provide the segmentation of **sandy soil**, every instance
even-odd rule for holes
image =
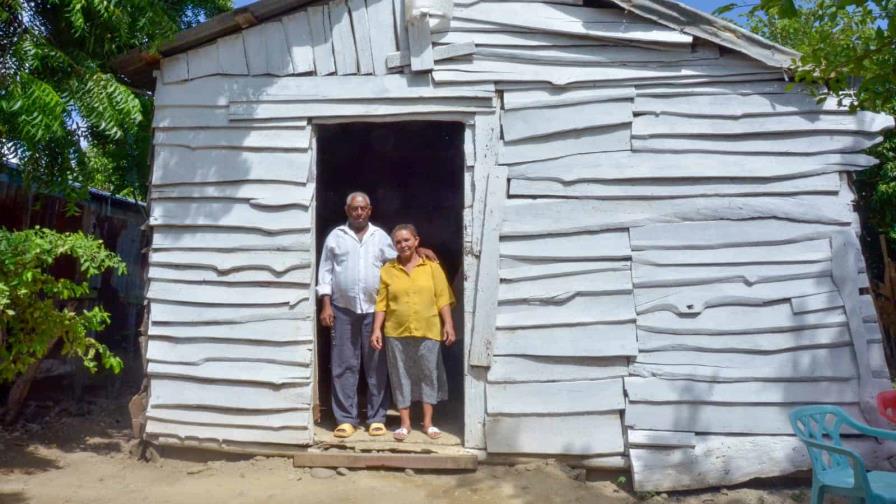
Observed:
[[[58,504],[65,503],[117,504],[123,502],[176,503],[294,503],[298,502],[367,503],[374,499],[395,504],[430,502],[445,503],[592,503],[679,502],[687,504],[789,504],[807,502],[807,488],[798,485],[752,488],[748,487],[678,494],[636,495],[619,488],[613,481],[584,481],[584,473],[550,461],[517,467],[483,466],[476,472],[446,474],[417,472],[356,470],[324,479],[313,477],[308,469],[294,469],[286,458],[212,459],[193,461],[164,458],[155,462],[140,462],[129,454],[130,440],[127,414],[123,404],[92,402],[76,411],[48,405],[49,415],[0,433],[0,504],[36,503]]]

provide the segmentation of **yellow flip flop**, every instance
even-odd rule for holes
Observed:
[[[385,435],[387,431],[385,426],[383,423],[376,422],[369,424],[368,433],[371,436],[380,436]]]
[[[336,428],[333,432],[334,437],[339,438],[347,438],[351,436],[355,433],[355,427],[348,423],[343,423],[336,427]]]

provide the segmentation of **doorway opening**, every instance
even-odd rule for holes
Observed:
[[[419,231],[422,246],[431,249],[436,253],[454,291],[456,304],[452,312],[458,340],[450,347],[441,346],[448,379],[449,399],[436,405],[434,422],[445,434],[441,443],[461,443],[463,434],[463,327],[463,289],[464,129],[463,123],[431,121],[409,121],[377,123],[346,123],[316,126],[316,186],[315,231],[318,262],[327,233],[346,222],[345,197],[353,191],[362,191],[370,195],[372,208],[371,222],[389,233],[396,224],[413,223]],[[315,419],[318,425],[315,441],[327,441],[335,424],[331,408],[330,330],[318,324],[317,333]],[[361,422],[366,418],[366,385],[363,372],[359,376],[358,396]],[[420,405],[414,402],[411,407],[415,434],[420,437]],[[393,405],[386,426],[392,430],[399,426]],[[351,437],[350,441],[367,438],[364,432]],[[391,435],[377,439],[391,442]]]

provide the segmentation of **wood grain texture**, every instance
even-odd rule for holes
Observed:
[[[297,74],[301,74],[314,72],[314,57],[311,24],[308,11],[302,10],[289,15],[281,19],[284,27],[286,40],[291,60],[293,73]]]
[[[146,434],[152,436],[171,436],[183,439],[197,440],[208,440],[220,442],[229,441],[276,444],[294,446],[306,445],[311,443],[311,434],[306,428],[290,428],[278,429],[220,426],[196,425],[168,422],[156,419],[148,419]]]
[[[788,302],[780,302],[765,306],[755,307],[722,306],[707,308],[700,315],[683,317],[673,313],[661,311],[642,314],[638,316],[638,327],[651,331],[675,334],[741,334],[809,329],[842,326],[847,321],[843,309],[835,309],[794,315]]]
[[[294,118],[267,120],[252,120],[236,122],[231,122],[228,116],[228,106],[214,107],[192,106],[187,107],[175,106],[157,106],[154,111],[153,122],[153,127],[176,128],[195,128],[254,127],[260,128],[275,127],[305,127],[308,122],[306,118]]]
[[[632,295],[628,294],[610,294],[594,296],[580,295],[561,302],[542,303],[530,302],[507,302],[498,305],[496,327],[500,329],[598,323],[619,323],[633,321],[635,317]]]
[[[880,142],[883,137],[873,134],[862,134],[786,133],[788,134],[768,135],[702,137],[680,137],[632,138],[631,143],[632,150],[647,152],[653,151],[716,152],[768,153],[785,154],[814,154],[862,151]]]
[[[712,250],[727,247],[735,247],[747,245],[759,245],[774,246],[789,243],[826,238],[842,227],[809,223],[805,223],[774,219],[757,219],[745,221],[711,221],[658,225],[651,225],[630,229],[632,249],[636,251],[642,250],[661,249],[665,250],[700,249]]]
[[[159,301],[151,302],[152,310],[152,321],[163,323],[235,323],[280,320],[307,320],[312,316],[310,304],[304,301],[294,306],[279,305],[265,306],[203,305],[204,304]]]
[[[149,223],[153,225],[231,227],[257,229],[268,232],[276,232],[311,229],[310,214],[308,209],[291,207],[281,208],[255,207],[246,203],[230,200],[157,200],[152,207]]]
[[[410,56],[410,62],[411,70],[417,72],[432,70],[434,63],[433,52],[429,20],[429,16],[426,13],[421,15],[412,15],[406,18],[406,23],[408,34],[408,49]]]
[[[627,376],[628,372],[627,360],[623,358],[563,358],[520,356],[495,356],[487,376],[489,383],[513,383],[567,381],[596,380]]]
[[[689,249],[685,250],[671,249],[639,250],[632,253],[632,261],[640,264],[651,265],[677,265],[740,264],[779,264],[817,262],[830,260],[831,255],[829,239],[816,239],[811,240],[773,245],[726,247],[707,249]]]
[[[601,414],[531,417],[489,417],[486,424],[486,435],[489,453],[521,453],[544,454],[589,455],[622,453],[624,449],[621,424],[618,412]]]
[[[494,108],[492,99],[441,98],[439,99],[424,99],[390,100],[370,99],[358,100],[290,102],[283,101],[269,102],[232,102],[229,108],[230,118],[235,121],[243,120],[314,117],[370,116],[448,112],[486,112]]]
[[[297,183],[306,183],[311,162],[311,155],[306,151],[235,151],[224,149],[212,149],[194,150],[183,147],[156,147],[153,175],[153,185],[189,183],[205,183],[251,181],[277,181]]]
[[[634,324],[600,324],[505,330],[497,330],[495,337],[494,355],[538,356],[549,357],[598,357],[631,356],[638,354],[638,344]]]
[[[194,250],[269,250],[308,251],[310,246],[310,233],[306,231],[297,231],[271,234],[259,230],[218,228],[210,227],[196,227],[182,228],[167,226],[155,226],[153,230],[153,250],[177,249]]]
[[[615,46],[578,46],[520,47],[485,46],[479,45],[478,55],[491,59],[505,61],[539,62],[547,65],[562,64],[595,65],[638,63],[644,62],[665,64],[676,62],[715,59],[719,57],[718,49],[713,46],[699,46],[695,51],[688,53],[639,47]]]
[[[592,413],[625,409],[625,403],[621,378],[607,380],[567,382],[506,384],[488,384],[487,389],[488,415],[513,414],[539,414],[552,415],[574,413]]]
[[[188,266],[207,268],[223,273],[231,273],[239,270],[250,269],[261,269],[270,271],[274,273],[282,273],[298,269],[307,269],[311,264],[311,258],[309,252],[261,250],[251,251],[223,251],[155,250],[150,253],[149,261],[151,265]],[[201,235],[197,235],[197,239],[201,239]]]
[[[538,89],[510,90],[504,91],[504,106],[507,111],[514,110],[532,108],[550,107],[576,104],[626,100],[633,98],[636,90],[630,86],[614,88],[595,88],[567,89],[548,87]]]
[[[713,335],[669,334],[654,332],[642,328],[637,331],[638,339],[637,343],[640,351],[679,351],[684,350],[699,351],[746,352],[765,352],[789,350],[801,348],[844,346],[851,343],[848,327],[844,326],[793,331],[745,334],[717,334]]]
[[[206,198],[246,200],[250,205],[263,207],[294,206],[309,207],[315,190],[315,184],[306,184],[262,181],[256,182],[240,182],[169,185],[154,187],[150,199],[175,199]]]
[[[174,302],[187,302],[197,304],[228,305],[294,305],[302,301],[307,301],[309,296],[309,289],[296,289],[291,286],[255,286],[224,284],[200,284],[163,280],[156,280],[151,282],[146,294],[147,299]]]
[[[328,3],[330,24],[332,28],[332,41],[336,72],[339,75],[354,74],[358,72],[358,66],[356,50],[352,32],[352,27],[346,0],[333,0]]]
[[[262,24],[265,42],[265,49],[267,64],[267,73],[278,76],[282,76],[297,73],[294,69],[292,63],[291,51],[287,41],[284,24],[278,20]]]
[[[181,54],[173,55],[162,59],[160,63],[162,82],[166,83],[173,83],[188,80],[189,78],[188,62],[186,52]]]
[[[217,74],[221,72],[217,43],[211,43],[188,51],[187,55],[189,74],[189,79],[199,78],[204,76]]]
[[[858,154],[830,154],[793,156],[773,155],[706,153],[677,153],[623,152],[575,155],[556,159],[519,164],[510,167],[510,178],[525,180],[547,180],[561,182],[655,180],[667,183],[680,179],[734,178],[761,179],[770,178],[774,179],[806,176],[844,171],[854,171],[863,169],[874,164],[874,159],[869,156]]]
[[[501,258],[499,274],[502,281],[511,282],[559,277],[601,272],[609,272],[630,271],[630,265],[629,261],[549,261]]]
[[[628,234],[625,230],[609,230],[600,232],[547,236],[502,236],[500,242],[501,257],[521,259],[573,260],[593,260],[626,258],[631,255]]]
[[[336,71],[332,40],[332,34],[329,16],[329,8],[328,4],[310,6],[308,10],[314,60],[317,75],[329,75]]]
[[[541,108],[533,108],[510,110],[505,111],[502,120],[503,137],[505,141],[516,141],[571,131],[632,123],[631,101],[603,101],[594,103],[563,105]]]
[[[433,47],[431,52],[433,61],[437,61],[471,55],[476,53],[476,46],[471,42],[437,46]],[[394,52],[387,55],[386,60],[387,67],[391,68],[411,65],[411,52]]]
[[[358,70],[360,74],[370,74],[374,73],[373,60],[371,42],[371,29],[368,17],[368,12],[365,0],[349,0],[347,1],[350,12],[352,27],[358,61]]]
[[[147,418],[177,423],[224,426],[236,426],[277,429],[290,427],[299,428],[307,426],[309,414],[307,410],[296,409],[273,412],[262,412],[238,410],[225,410],[198,408],[162,408],[151,405],[146,412]]]
[[[248,75],[248,63],[247,63],[243,37],[242,33],[225,36],[217,39],[216,43],[218,50],[219,66],[221,74],[238,75]]]
[[[263,25],[257,25],[248,28],[243,31],[245,49],[249,75],[262,75],[268,73],[267,60],[267,44],[265,38],[265,29]]]
[[[696,443],[695,433],[691,432],[662,431],[627,429],[627,438],[629,447],[643,447],[647,446],[662,447],[694,447]]]
[[[154,145],[176,146],[187,147],[194,149],[200,149],[221,147],[232,148],[259,149],[308,150],[310,146],[310,128],[267,128],[263,129],[247,128],[209,128],[205,129],[179,128],[155,128]]]
[[[306,384],[277,386],[258,384],[234,383],[224,383],[164,377],[153,378],[150,394],[150,403],[157,407],[203,407],[263,411],[289,410],[308,405],[310,400],[310,386]]]
[[[277,386],[291,384],[305,384],[311,379],[311,372],[309,366],[297,366],[293,364],[284,364],[253,361],[248,362],[234,361],[223,362],[211,361],[198,364],[189,364],[158,362],[149,361],[146,373],[152,378],[160,377],[209,380],[221,384],[233,382],[239,383],[264,384]]]
[[[634,103],[634,113],[639,114],[672,114],[688,116],[717,117],[742,117],[754,115],[787,115],[814,112],[848,112],[848,108],[839,106],[834,98],[817,103],[816,98],[807,93],[788,93],[783,94],[717,95],[677,96],[636,96]]]
[[[311,342],[313,338],[312,333],[312,322],[305,320],[268,320],[239,323],[200,323],[196,322],[172,324],[168,323],[158,323],[154,317],[150,322],[149,337],[161,337],[171,339],[184,339],[256,341],[276,343],[288,343]]]
[[[471,203],[472,217],[472,230],[471,245],[473,254],[477,256],[481,253],[488,181],[489,174],[494,168],[497,162],[497,153],[500,143],[500,121],[498,109],[492,114],[476,114],[474,128],[474,143],[477,147],[475,153],[475,158],[472,176],[473,199]]]
[[[596,152],[605,152],[627,150],[631,148],[630,125],[624,124],[605,127],[591,128],[565,132],[515,141],[505,141],[500,149],[498,159],[501,164],[510,164],[531,161],[556,158],[576,154]]]
[[[502,303],[510,301],[521,301],[547,303],[559,303],[579,295],[599,295],[628,293],[632,292],[631,275],[628,270],[612,271],[596,272],[545,278],[540,278],[501,282],[498,292],[498,301]]]
[[[212,362],[237,362],[241,361],[262,362],[292,366],[310,366],[312,358],[312,345],[308,343],[289,342],[283,343],[273,343],[248,340],[214,340],[210,341],[197,338],[167,338],[156,336],[148,341],[146,359],[151,362],[197,365]]]
[[[858,400],[858,380],[821,383],[815,381],[809,382],[758,382],[716,383],[686,380],[667,380],[655,378],[627,377],[625,381],[626,397],[632,402],[666,403],[675,402],[700,403],[730,403],[741,404],[747,401],[766,403],[850,403]]]
[[[796,313],[802,313],[829,309],[843,306],[843,302],[836,288],[834,291],[817,294],[796,297],[790,300],[792,310]]]
[[[874,133],[893,128],[893,118],[872,112],[860,111],[854,114],[812,113],[781,116],[753,116],[733,119],[721,118],[686,117],[671,115],[642,115],[634,119],[632,126],[632,137],[637,138],[647,138],[657,136],[679,135],[684,131],[690,135],[709,136],[742,135],[799,132],[857,132]]]
[[[370,37],[373,69],[376,75],[383,75],[387,74],[386,56],[397,50],[397,44],[395,30],[395,19],[391,0],[367,0],[366,6],[370,28]]]
[[[277,273],[264,269],[246,269],[225,273],[211,269],[177,266],[150,265],[148,275],[149,279],[176,281],[182,281],[190,283],[201,283],[212,282],[223,283],[280,284],[288,284],[295,288],[306,288],[311,282],[311,267],[293,269],[283,273]]]

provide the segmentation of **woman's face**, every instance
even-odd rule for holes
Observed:
[[[405,258],[410,257],[416,253],[416,248],[419,242],[419,238],[415,236],[408,230],[400,230],[393,235],[393,243],[400,257]]]

